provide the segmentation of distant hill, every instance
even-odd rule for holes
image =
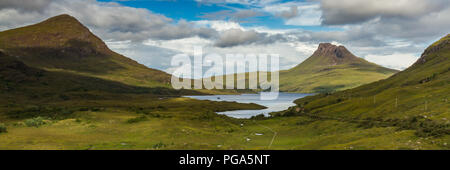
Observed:
[[[11,56],[17,57],[20,61],[29,66],[49,71],[55,71],[64,72],[116,81],[129,85],[147,87],[169,87],[170,79],[170,75],[164,72],[149,68],[110,50],[103,41],[93,34],[75,18],[68,15],[59,15],[37,24],[0,32],[0,49],[5,53]]]
[[[313,55],[303,62],[292,69],[280,72],[280,90],[287,92],[295,92],[318,93],[338,91],[355,87],[382,79],[386,78],[397,72],[396,70],[386,68],[367,61],[354,55],[343,46],[338,46],[328,43],[321,43]]]
[[[401,128],[416,130],[416,134],[420,136],[439,136],[446,135],[449,140],[450,130],[450,103],[449,99],[450,91],[450,34],[428,47],[417,62],[410,67],[403,71],[398,73],[387,79],[361,86],[360,87],[331,94],[322,94],[301,99],[296,101],[297,106],[292,108],[288,111],[279,115],[305,115],[323,119],[336,119],[345,121],[360,122],[369,127],[378,126],[397,126]]]

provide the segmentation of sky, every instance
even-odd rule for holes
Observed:
[[[214,53],[224,56],[229,53],[256,54],[263,53],[280,55],[280,69],[289,69],[302,62],[315,51],[319,43],[328,42],[345,46],[357,56],[386,67],[402,70],[414,63],[428,45],[449,33],[450,27],[450,1],[446,0],[300,0],[293,1],[282,0],[0,0],[0,31],[36,23],[60,14],[68,14],[75,17],[95,34],[104,40],[111,49],[135,60],[149,67],[159,69],[171,73],[175,68],[170,65],[171,57],[180,53],[192,54],[195,46],[202,47],[204,55]]]

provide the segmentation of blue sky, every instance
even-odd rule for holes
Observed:
[[[126,6],[137,8],[143,8],[147,9],[156,13],[162,14],[173,19],[178,20],[183,19],[187,20],[192,21],[204,20],[203,15],[220,11],[226,10],[230,10],[234,11],[239,10],[249,10],[254,9],[261,10],[262,7],[255,5],[245,5],[238,3],[204,3],[188,0],[169,1],[161,0],[130,0],[126,1],[108,0],[99,0],[102,2],[115,2],[120,4]],[[283,19],[265,11],[261,11],[262,15],[261,16],[253,17],[250,22],[241,22],[241,26],[247,26],[251,27],[258,26],[262,26],[275,29],[301,29],[313,31],[324,31],[343,30],[336,27],[330,27],[317,25],[313,26],[309,25],[295,25],[285,24]],[[301,2],[306,3],[305,1],[301,0],[290,1],[286,0],[282,0],[278,3],[293,2]]]
[[[3,0],[0,4],[0,31],[36,23],[56,15],[65,14],[72,15],[107,43],[110,48],[149,67],[171,72],[170,59],[173,55],[181,53],[192,54],[194,47],[201,46],[205,54],[215,53],[221,55],[241,53],[246,54],[257,53],[280,54],[280,69],[288,69],[302,62],[316,50],[319,43],[328,42],[338,45],[344,45],[354,54],[369,61],[391,68],[402,70],[408,67],[417,60],[428,45],[449,33],[450,27],[450,0],[413,0],[403,1],[381,0],[298,0],[294,1],[282,0],[49,0],[29,1]]]

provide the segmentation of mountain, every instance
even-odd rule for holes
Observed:
[[[281,71],[280,74],[280,90],[287,92],[297,92],[316,93],[337,91],[351,88],[386,78],[397,72],[396,70],[388,69],[367,61],[354,55],[343,46],[338,46],[328,43],[321,43],[313,55],[297,66],[289,70]]]
[[[26,65],[16,57],[10,56],[0,51],[0,103],[8,104],[15,104],[22,103],[27,104],[47,102],[54,102],[71,100],[80,102],[82,100],[117,99],[133,98],[139,95],[144,95],[148,97],[163,95],[177,96],[188,94],[198,94],[200,93],[188,90],[178,90],[162,87],[142,87],[127,85],[119,82],[81,75],[68,72],[53,71],[49,71],[31,67]]]
[[[26,65],[44,70],[64,72],[116,81],[129,85],[147,87],[169,87],[170,75],[159,70],[151,69],[115,52],[111,51],[102,40],[93,34],[74,17],[67,15],[59,15],[46,20],[37,24],[0,32],[0,48],[5,54],[16,57]]]
[[[428,47],[417,62],[407,69],[396,74],[387,79],[365,85],[352,89],[330,94],[322,94],[301,99],[294,102],[298,105],[287,111],[279,114],[284,115],[300,115],[314,117],[320,119],[334,119],[343,121],[360,122],[366,127],[381,127],[392,126],[404,129],[415,130],[416,135],[421,136],[440,136],[450,141],[450,103],[448,99],[450,92],[450,34]]]

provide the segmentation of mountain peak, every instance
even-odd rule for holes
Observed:
[[[320,43],[318,48],[319,50],[324,49],[330,48],[337,47],[337,46],[331,43]]]
[[[49,48],[82,47],[91,46],[93,50],[104,53],[108,51],[106,44],[101,39],[96,36],[86,27],[75,18],[67,14],[63,14],[48,19],[40,23],[24,27],[14,29],[2,32],[0,32],[0,39],[5,42],[7,42],[3,48],[7,49],[10,48],[28,48],[32,47]]]
[[[323,62],[321,63],[326,62],[323,64],[332,65],[338,65],[348,63],[360,62],[362,59],[359,58],[354,55],[348,50],[343,46],[339,46],[329,43],[320,43],[318,48],[311,57],[312,58],[317,58]]]
[[[66,14],[63,14],[49,18],[45,21],[43,22],[59,22],[63,21],[70,22],[79,23],[79,21],[74,17],[70,15]]]
[[[88,31],[90,30],[86,27],[79,21],[74,17],[67,14],[63,14],[61,15],[60,15],[49,18],[46,20],[40,23],[36,24],[37,25],[44,25],[42,26],[49,25],[54,26],[61,29],[62,28],[72,27],[75,28],[80,29],[84,31]]]

